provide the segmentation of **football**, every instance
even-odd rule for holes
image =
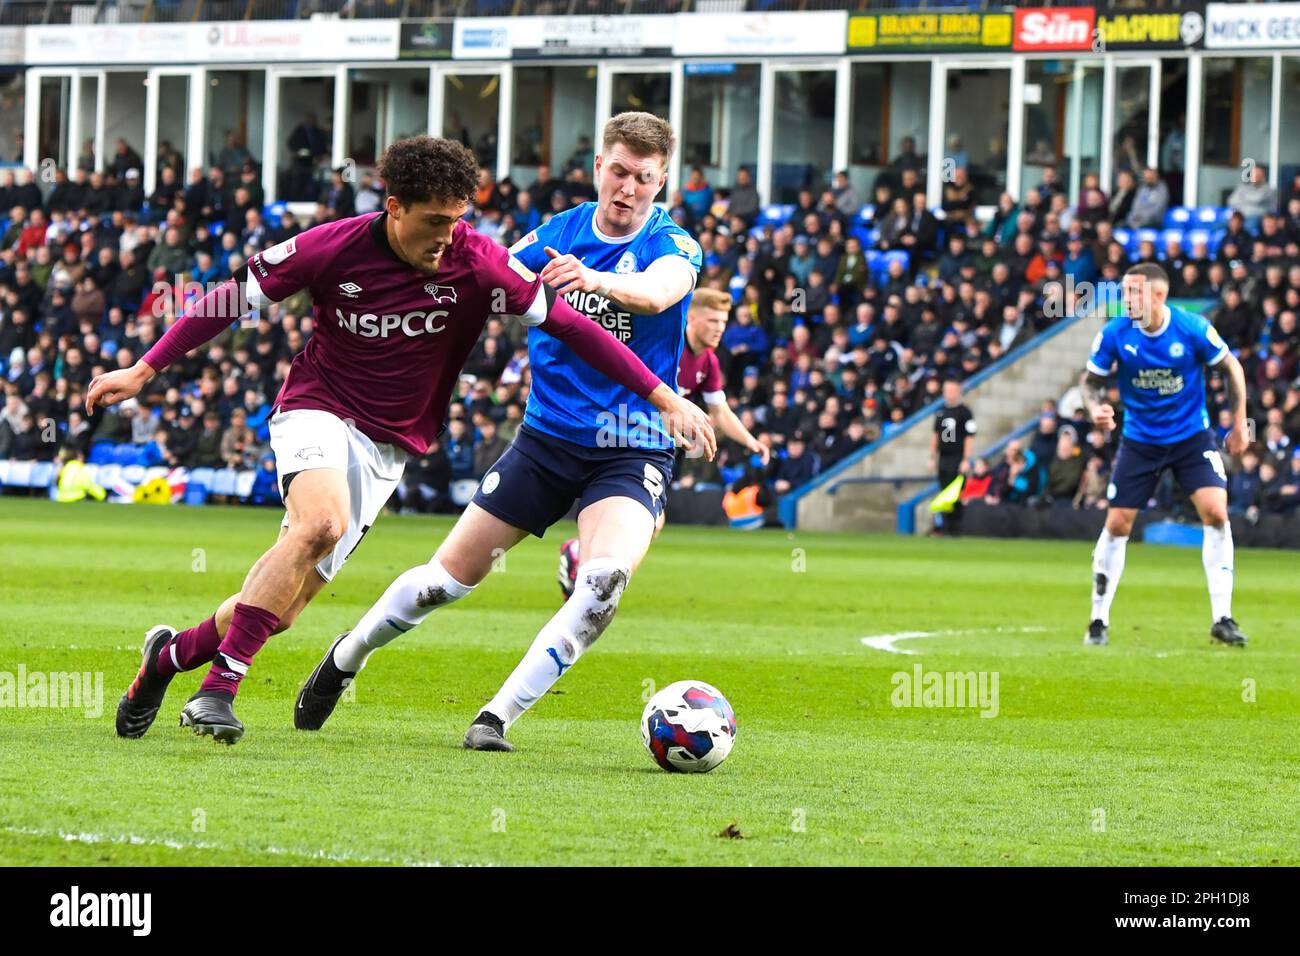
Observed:
[[[732,750],[736,734],[736,720],[731,705],[717,689],[705,682],[688,680],[676,682],[658,691],[648,702],[641,719],[642,739],[651,756],[661,768],[670,772],[708,772],[720,765]]]

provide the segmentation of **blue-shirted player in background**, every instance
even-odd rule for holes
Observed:
[[[1167,304],[1169,281],[1162,267],[1147,262],[1128,269],[1121,283],[1127,315],[1111,320],[1094,340],[1081,388],[1092,423],[1108,432],[1116,427],[1115,411],[1105,400],[1106,379],[1116,365],[1124,415],[1123,432],[1108,491],[1109,505],[1105,527],[1093,553],[1092,617],[1084,643],[1107,645],[1110,608],[1124,567],[1126,545],[1138,511],[1147,505],[1165,468],[1171,469],[1182,490],[1189,495],[1205,527],[1202,554],[1211,603],[1211,638],[1227,645],[1244,646],[1247,640],[1231,615],[1234,557],[1232,534],[1227,512],[1226,472],[1206,408],[1204,366],[1219,366],[1225,373],[1234,425],[1225,442],[1229,455],[1240,455],[1248,445],[1244,370],[1208,320]]]
[[[628,581],[648,550],[672,475],[675,440],[712,459],[717,447],[709,415],[664,383],[676,383],[690,299],[702,261],[698,243],[652,203],[664,184],[676,141],[670,125],[649,113],[622,113],[607,122],[594,168],[599,200],[564,211],[520,240],[510,251],[523,268],[538,271],[546,285],[627,345],[661,383],[645,399],[594,371],[565,346],[530,328],[529,348],[532,382],[523,423],[510,447],[485,474],[476,495],[432,560],[399,576],[350,633],[340,636],[298,695],[310,704],[311,721],[295,720],[303,729],[318,729],[371,653],[417,625],[436,609],[463,597],[484,579],[500,556],[530,534],[540,537],[577,502],[581,563],[573,596],[540,631],[518,666],[470,727],[463,744],[474,750],[511,750],[504,732],[570,668],[610,624]]]

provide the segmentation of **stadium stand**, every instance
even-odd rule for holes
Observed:
[[[1055,281],[1115,280],[1132,261],[1159,261],[1169,269],[1179,297],[1214,301],[1211,317],[1244,361],[1252,383],[1252,413],[1261,424],[1257,459],[1270,461],[1247,508],[1295,511],[1288,456],[1300,440],[1297,317],[1300,313],[1300,179],[1255,223],[1233,208],[1157,208],[1151,226],[1112,220],[1107,194],[1089,177],[1075,206],[1051,183],[1003,199],[988,219],[971,215],[969,188],[960,177],[944,185],[942,206],[926,209],[923,177],[897,160],[875,180],[870,203],[829,169],[792,204],[756,205],[749,182],[711,182],[694,169],[666,204],[672,216],[697,236],[705,254],[700,284],[730,291],[737,309],[719,352],[732,400],[744,420],[776,450],[770,468],[758,477],[742,449],[724,446],[715,462],[682,461],[677,487],[714,490],[757,477],[779,497],[894,428],[934,398],[944,377],[968,378],[1052,324],[1044,292]],[[311,304],[305,292],[254,315],[157,379],[139,404],[82,415],[84,389],[95,371],[130,365],[176,319],[177,301],[154,287],[178,274],[195,283],[220,282],[255,252],[302,229],[282,204],[260,205],[260,170],[249,161],[229,180],[217,174],[158,189],[146,200],[117,160],[96,173],[64,176],[43,196],[10,169],[0,173],[0,208],[13,210],[0,235],[0,359],[6,399],[0,418],[0,459],[47,464],[78,453],[97,466],[217,469],[186,501],[248,499],[267,446],[266,419],[292,357],[312,334]],[[478,449],[487,420],[496,422],[494,441],[512,438],[528,394],[527,352],[514,325],[493,321],[469,361],[443,439],[409,469],[399,504],[414,510],[455,510],[485,466]],[[591,197],[591,186],[571,176],[518,191],[508,179],[496,183],[486,167],[472,222],[505,245],[541,218]],[[378,202],[382,183],[326,187],[316,208],[321,219]],[[4,491],[28,489],[49,471],[10,465]],[[1110,455],[1080,427],[1079,454]],[[1223,404],[1222,383],[1212,379],[1210,397],[1216,416]],[[1048,484],[1042,468],[1032,496]]]

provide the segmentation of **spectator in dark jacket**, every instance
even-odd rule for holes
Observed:
[[[482,478],[507,449],[508,443],[497,434],[496,423],[489,417],[483,416],[478,427],[479,435],[479,440],[474,449],[473,458],[474,478]]]
[[[773,473],[773,490],[778,494],[784,494],[807,483],[816,475],[818,468],[817,458],[807,447],[806,436],[801,432],[795,432],[789,438],[785,452],[777,461]]]
[[[450,467],[450,481],[474,479],[473,445],[464,420],[460,418],[453,418],[448,422],[445,448]]]

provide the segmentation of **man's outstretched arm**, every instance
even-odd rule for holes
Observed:
[[[1233,426],[1227,437],[1226,442],[1228,452],[1234,456],[1241,455],[1249,444],[1246,398],[1247,394],[1244,370],[1240,362],[1235,355],[1228,353],[1220,364],[1224,371]]]
[[[540,272],[543,281],[563,295],[576,290],[600,293],[631,313],[650,315],[662,312],[679,302],[694,289],[696,275],[689,262],[680,256],[669,255],[659,258],[643,271],[624,274],[599,272],[588,267],[572,254],[562,254],[548,246],[544,250],[551,259]]]
[[[86,394],[86,412],[92,414],[97,404],[112,405],[137,395],[154,376],[186,353],[210,341],[240,318],[243,304],[242,284],[236,277],[220,284],[190,306],[153,347],[132,366],[96,376],[91,382]]]
[[[725,436],[741,445],[749,452],[760,455],[764,467],[770,462],[770,449],[751,434],[724,399],[720,401],[708,403],[710,415],[715,425]]]
[[[695,405],[682,397],[650,371],[633,351],[599,325],[576,311],[549,286],[541,284],[539,298],[526,322],[540,313],[546,316],[541,322],[531,321],[542,331],[563,342],[585,363],[652,404],[661,414],[673,439],[693,448],[698,442],[709,461],[716,455],[716,438],[710,417]]]

